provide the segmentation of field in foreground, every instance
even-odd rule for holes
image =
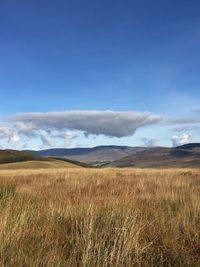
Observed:
[[[89,267],[120,266],[200,266],[200,170],[175,169],[171,170],[113,169],[81,169],[60,169],[0,171],[0,266],[65,266],[69,267],[80,266]]]

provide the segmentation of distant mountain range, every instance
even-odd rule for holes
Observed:
[[[74,160],[82,162],[89,163],[95,166],[120,167],[200,167],[200,143],[192,143],[173,148],[161,147],[148,148],[144,147],[115,146],[99,146],[91,148],[82,148],[60,149],[52,149],[37,151],[28,151],[34,154],[41,157],[56,157],[66,159]]]
[[[160,147],[152,148],[147,150],[139,151],[138,153],[130,155],[115,161],[114,161],[107,165],[110,167],[196,167],[200,167],[200,144],[196,143],[188,144],[180,146],[173,148]]]
[[[117,146],[96,146],[98,147],[86,148],[75,148],[63,149],[65,148],[52,149],[37,151],[28,151],[36,155],[42,157],[58,157],[72,160],[79,161],[87,163],[91,163],[95,165],[109,163],[115,160],[117,160],[132,154],[134,154],[140,151],[146,150],[146,148],[142,147]]]
[[[7,163],[37,160],[35,161],[60,160],[64,162],[84,167],[96,166],[103,167],[158,167],[162,168],[169,167],[200,167],[200,143],[193,143],[173,148],[161,147],[148,148],[144,147],[115,146],[99,146],[91,148],[72,148],[68,149],[62,148],[34,151],[0,150],[0,163]]]

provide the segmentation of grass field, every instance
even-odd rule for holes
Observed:
[[[60,169],[50,169],[27,170],[0,170],[0,266],[62,266],[73,267],[77,266],[92,267],[117,266],[121,267],[138,266],[145,267],[158,266],[200,266],[200,170],[179,169],[167,170],[139,169],[92,169],[78,168]]]

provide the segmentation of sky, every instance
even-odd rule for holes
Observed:
[[[42,149],[54,147],[90,147],[100,145],[157,146],[174,146],[190,142],[200,142],[200,2],[196,0],[169,0],[165,1],[155,0],[103,0],[99,1],[95,0],[28,0],[1,0],[0,5],[0,148],[29,149]]]

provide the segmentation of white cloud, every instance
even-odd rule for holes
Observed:
[[[42,142],[42,146],[39,148],[43,149],[47,148],[51,147],[49,148],[53,147],[53,143],[51,138],[49,134],[46,132],[45,132],[41,134],[40,137]]]
[[[72,140],[78,137],[77,135],[73,135],[72,133],[68,131],[69,132],[61,132],[56,134],[56,137],[59,138],[60,138],[64,141],[63,144],[64,147],[69,147],[71,144]]]
[[[0,138],[2,139],[6,138],[10,138],[12,136],[13,132],[11,127],[9,126],[1,126],[0,129]]]
[[[26,135],[28,126],[33,129],[49,131],[55,130],[59,131],[68,130],[75,130],[82,131],[86,136],[91,134],[96,135],[103,135],[113,137],[122,137],[129,136],[133,135],[138,128],[157,123],[161,121],[161,117],[145,112],[131,112],[133,111],[126,112],[104,111],[67,111],[63,112],[34,113],[23,113],[9,116],[9,121],[13,123],[17,123],[19,125],[26,125]]]
[[[16,133],[12,127],[8,126],[3,126],[5,127],[0,127],[0,137],[1,141],[3,139],[7,140],[7,142],[8,142],[10,146],[14,146],[20,143],[20,136]]]
[[[14,133],[13,135],[9,137],[8,141],[11,145],[15,145],[19,143],[20,142],[20,138],[19,135]]]
[[[37,130],[37,127],[33,124],[30,122],[31,123],[16,122],[18,123],[14,123],[13,127],[17,130],[16,131],[20,132],[19,133],[28,137],[35,137],[37,135],[35,131]]]
[[[144,146],[147,147],[155,147],[159,146],[159,140],[157,139],[145,138],[140,139],[144,142]]]
[[[174,135],[171,139],[172,143],[174,147],[186,144],[191,142],[193,138],[191,133],[188,134],[184,133],[186,134],[178,135],[180,136]]]
[[[31,139],[37,140],[41,140],[41,147],[46,148],[55,146],[59,146],[69,147],[74,139],[78,137],[76,132],[82,132],[86,138],[90,135],[94,137],[98,135],[103,135],[109,137],[117,137],[117,138],[130,136],[134,135],[135,131],[139,128],[158,123],[163,119],[159,116],[146,112],[137,112],[129,111],[125,112],[107,111],[67,111],[63,112],[33,113],[24,113],[12,115],[5,118],[7,123],[3,126],[0,126],[0,136],[1,140],[5,140],[9,146],[14,146],[24,148],[25,144],[28,148]],[[61,142],[58,140],[61,139]]]

